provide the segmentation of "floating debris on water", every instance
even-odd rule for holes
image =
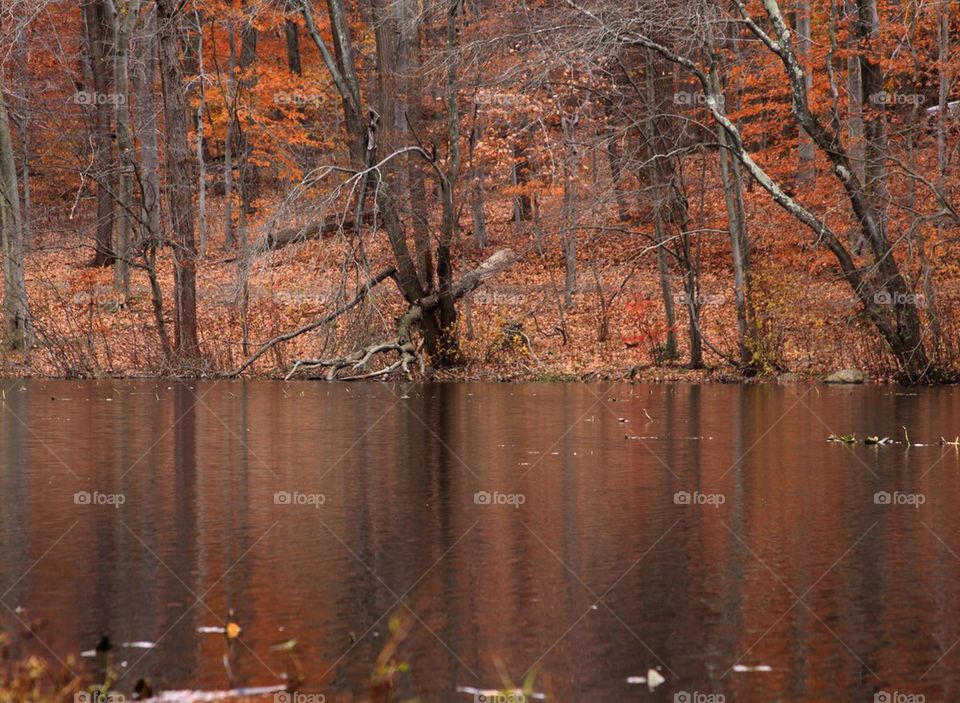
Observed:
[[[651,668],[648,671],[646,676],[633,676],[627,678],[627,684],[647,684],[648,688],[652,691],[657,687],[665,682],[667,680],[656,670]]]
[[[96,649],[85,650],[80,653],[80,657],[91,658],[95,657],[116,646],[121,648],[138,649],[151,649],[156,647],[156,642],[142,641],[124,642],[117,645],[109,644],[109,640],[102,640]]]
[[[827,439],[828,442],[836,442],[848,444],[856,444],[858,441],[855,435],[850,434],[846,435],[841,435],[839,436],[830,434]]]
[[[261,696],[286,692],[286,685],[250,687],[232,689],[221,691],[177,690],[164,691],[157,696],[148,700],[157,702],[174,703],[212,703],[226,699]]]
[[[713,436],[660,436],[656,435],[650,436],[645,436],[625,435],[625,440],[691,440],[695,441],[706,440],[713,440]]]

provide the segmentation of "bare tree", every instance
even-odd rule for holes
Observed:
[[[860,301],[865,316],[874,324],[897,363],[903,379],[914,383],[939,379],[941,373],[933,366],[925,350],[921,321],[886,231],[883,194],[885,188],[884,165],[885,125],[882,114],[875,114],[868,130],[867,182],[858,179],[849,154],[836,127],[825,124],[811,108],[806,76],[796,53],[793,36],[777,0],[763,0],[765,23],[752,15],[743,0],[734,0],[737,17],[781,65],[789,85],[794,118],[831,165],[832,173],[844,190],[848,205],[871,252],[874,261],[868,269],[856,263],[847,244],[828,223],[781,186],[753,157],[736,125],[728,118],[720,96],[713,90],[708,72],[698,61],[705,43],[694,35],[673,36],[667,41],[656,41],[652,34],[655,22],[663,18],[605,13],[601,4],[587,6],[575,0],[566,0],[567,5],[593,22],[604,37],[613,37],[618,44],[638,45],[654,51],[696,77],[706,96],[706,104],[713,119],[729,134],[730,148],[744,167],[781,207],[812,231],[817,241],[824,243],[836,259],[842,275]],[[879,67],[872,57],[863,53],[860,63],[864,86],[862,94],[867,97],[881,87]],[[869,0],[858,1],[860,27],[865,36],[877,30],[876,4]],[[938,202],[943,204],[942,193],[937,193]],[[948,212],[956,212],[950,207],[943,208]]]
[[[116,167],[112,136],[112,103],[118,99],[113,93],[113,63],[111,56],[113,49],[113,22],[107,0],[83,0],[82,8],[86,42],[86,66],[92,81],[93,92],[85,91],[82,102],[92,106],[95,118],[92,139],[94,153],[93,166],[93,176],[97,186],[97,209],[95,253],[92,262],[94,266],[111,265],[114,261],[113,229],[115,217],[113,183],[116,172]]]
[[[187,104],[184,89],[181,46],[183,33],[182,18],[179,12],[182,5],[174,0],[157,0],[160,64],[163,88],[164,119],[166,128],[166,146],[165,153],[168,207],[173,235],[171,242],[174,260],[175,350],[181,360],[198,359],[200,354],[197,327],[196,292],[196,252],[192,186],[195,181],[191,150],[189,146]]]
[[[116,245],[115,285],[126,296],[129,292],[129,264],[133,226],[135,218],[133,196],[136,165],[129,107],[130,100],[129,57],[131,36],[139,14],[139,0],[116,0],[114,19],[114,31],[116,91],[115,112],[117,143],[120,165],[118,201],[119,212]]]
[[[23,232],[21,219],[20,198],[16,171],[14,146],[10,129],[10,123],[3,91],[0,89],[0,242],[3,254],[3,343],[6,348],[16,350],[27,350],[30,343],[30,325],[24,269]]]

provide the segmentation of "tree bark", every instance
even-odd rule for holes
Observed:
[[[144,15],[142,34],[139,40],[134,74],[136,99],[135,113],[140,155],[140,204],[142,212],[141,218],[147,231],[143,239],[153,239],[159,243],[162,238],[159,202],[160,190],[157,112],[154,90],[156,80],[157,62],[156,8],[151,6]]]
[[[181,57],[182,24],[177,13],[178,0],[157,0],[159,34],[160,66],[163,88],[164,117],[167,137],[165,154],[168,206],[173,235],[175,330],[175,352],[180,360],[196,360],[200,355],[197,327],[195,262],[196,258],[195,228],[191,186],[195,182],[194,169],[188,137],[188,118]]]
[[[720,147],[718,151],[731,244],[734,278],[734,298],[738,331],[738,352],[741,365],[746,369],[753,367],[755,339],[749,314],[750,292],[749,242],[746,227],[746,221],[743,197],[743,186],[738,164],[731,155],[729,138],[725,130],[718,126],[717,135]],[[711,75],[715,94],[724,97],[718,74],[715,70]]]
[[[293,19],[286,19],[284,23],[284,30],[286,46],[288,68],[290,72],[298,75],[302,75],[302,70],[299,33],[299,26]]]
[[[10,127],[10,122],[2,90],[0,90],[0,243],[3,255],[3,347],[12,350],[26,351],[30,344],[30,321],[25,280],[20,199],[15,162],[14,148]]]
[[[117,0],[117,13],[114,20],[115,52],[117,146],[119,153],[120,169],[119,190],[117,200],[119,211],[116,247],[115,286],[126,297],[129,293],[129,276],[132,234],[134,221],[133,198],[136,163],[131,127],[130,108],[129,52],[132,32],[139,14],[139,0]]]
[[[241,184],[241,200],[245,213],[252,214],[255,210],[254,203],[259,198],[260,180],[259,168],[253,158],[253,146],[250,136],[250,132],[243,123],[238,121],[236,126],[239,128],[238,153],[239,160],[238,165]],[[249,17],[241,32],[240,52],[238,66],[242,74],[246,73],[257,57],[257,46],[260,33]],[[238,81],[238,90],[248,100],[253,101],[252,91],[256,84],[256,78],[247,78]]]
[[[573,118],[561,117],[565,155],[561,239],[563,252],[565,276],[564,281],[564,302],[567,307],[572,306],[572,298],[577,286],[577,251],[579,152],[576,134],[576,126],[579,120],[578,115]]]
[[[406,138],[424,139],[421,58],[422,42],[421,38],[422,26],[417,0],[402,0],[401,32],[397,55],[398,71],[405,76],[404,82],[406,101],[403,121]],[[410,212],[416,261],[422,288],[426,291],[436,290],[436,280],[429,231],[429,200],[426,186],[423,159],[417,154],[411,153],[406,156],[408,191],[407,196]]]
[[[796,21],[798,52],[804,64],[804,78],[807,91],[813,88],[813,78],[810,66],[812,41],[811,42],[812,23],[811,0],[802,0],[798,12]],[[801,127],[798,131],[798,163],[797,180],[799,184],[809,184],[815,177],[815,149],[812,139]]]
[[[113,264],[115,256],[113,241],[114,211],[114,196],[112,184],[116,174],[111,125],[112,104],[117,98],[112,93],[111,49],[112,39],[112,20],[105,0],[84,0],[82,6],[86,41],[88,65],[93,84],[93,93],[85,92],[81,101],[93,107],[95,117],[93,138],[94,154],[93,165],[97,187],[97,215],[95,249],[92,266],[105,266]]]

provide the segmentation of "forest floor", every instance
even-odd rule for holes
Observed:
[[[678,316],[679,360],[664,359],[666,333],[655,255],[645,226],[582,233],[578,245],[578,288],[567,306],[564,301],[562,252],[557,235],[537,237],[529,224],[517,230],[504,206],[488,220],[489,245],[481,252],[465,232],[455,257],[458,272],[472,268],[497,249],[511,247],[521,259],[472,294],[459,308],[463,366],[440,377],[467,380],[551,381],[597,379],[744,381],[731,361],[736,355],[736,328],[728,239],[719,226],[700,239],[702,330],[713,349],[704,347],[704,369],[688,368],[687,321],[681,275],[670,275]],[[370,267],[362,268],[352,238],[343,235],[301,242],[250,257],[248,339],[244,344],[236,253],[214,242],[198,263],[198,313],[203,363],[189,370],[166,364],[157,333],[146,273],[134,269],[127,299],[114,290],[112,268],[92,268],[83,262],[91,257],[89,243],[78,233],[55,245],[35,245],[27,263],[28,288],[36,343],[28,356],[7,355],[0,366],[0,374],[75,378],[195,375],[219,376],[234,370],[266,340],[315,320],[352,297],[365,277],[392,264],[384,233],[364,234],[363,250]],[[862,316],[849,288],[839,279],[829,251],[809,245],[809,237],[774,207],[761,201],[751,205],[754,231],[778,233],[754,238],[752,291],[761,379],[775,379],[788,372],[813,380],[840,368],[859,368],[876,380],[890,379],[894,368],[877,335]],[[367,301],[332,324],[272,348],[245,373],[257,377],[284,377],[297,359],[338,356],[392,335],[393,318],[403,312],[401,297],[391,280],[373,289]],[[960,274],[945,268],[938,272],[938,308],[949,311],[960,301]],[[158,263],[168,334],[173,337],[171,260],[165,251]],[[958,338],[950,316],[945,317],[947,341]],[[264,230],[251,230],[254,242]]]

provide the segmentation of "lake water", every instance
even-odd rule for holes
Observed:
[[[876,694],[954,702],[960,693],[960,452],[937,441],[960,434],[958,390],[812,386],[582,385],[68,382],[6,380],[0,428],[0,621],[11,631],[28,624],[37,634],[16,646],[65,661],[109,634],[122,691],[146,675],[156,688],[227,689],[225,636],[197,630],[223,626],[232,607],[243,632],[228,651],[233,685],[272,685],[293,667],[289,654],[269,647],[294,638],[304,690],[337,702],[362,691],[390,634],[390,617],[404,617],[410,626],[395,655],[410,668],[397,677],[399,697],[417,694],[425,701],[472,701],[460,688],[494,688],[536,669],[536,689],[557,701],[764,701],[873,701]],[[915,446],[828,443],[829,434],[886,435],[901,442],[905,425]],[[655,691],[627,681],[653,668],[666,679]],[[96,661],[80,657],[72,669],[94,669]],[[151,650],[120,644],[153,641]]]

